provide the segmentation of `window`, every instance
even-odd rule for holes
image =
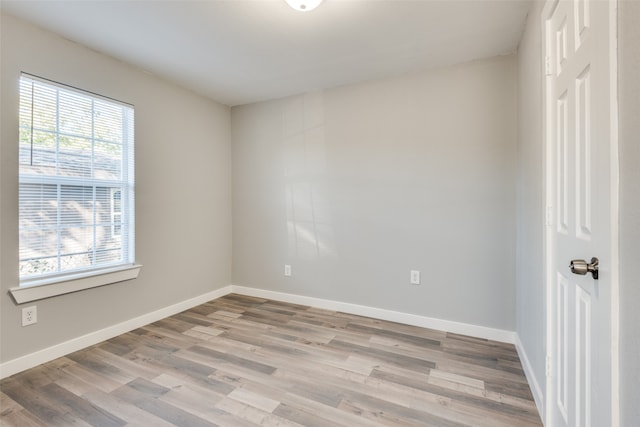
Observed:
[[[63,281],[71,277],[81,277],[99,273],[109,268],[131,266],[134,261],[134,111],[132,106],[23,73],[20,80],[19,140],[19,273],[22,287],[47,278],[51,281]]]
[[[114,238],[121,235],[121,195],[122,193],[120,189],[113,188],[111,191],[111,233]]]

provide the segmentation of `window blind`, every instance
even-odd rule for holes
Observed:
[[[130,105],[23,73],[20,79],[19,134],[19,269],[21,282],[31,279],[84,272],[134,263],[134,109]]]

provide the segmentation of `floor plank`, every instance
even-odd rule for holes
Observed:
[[[5,426],[244,426],[332,426],[367,427],[380,426],[485,427],[542,426],[514,345],[283,302],[231,294],[0,381],[0,425]]]

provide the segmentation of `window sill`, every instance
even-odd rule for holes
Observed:
[[[74,292],[137,278],[142,265],[136,264],[109,269],[101,270],[90,273],[90,275],[80,273],[75,275],[69,275],[62,278],[36,280],[28,282],[19,287],[8,289],[17,304],[21,304],[42,299]]]

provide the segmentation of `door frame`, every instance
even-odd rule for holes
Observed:
[[[611,106],[610,117],[611,122],[610,141],[610,169],[611,173],[610,180],[611,234],[610,238],[611,250],[611,334],[612,341],[611,356],[611,427],[620,427],[619,400],[619,159],[618,136],[618,85],[617,22],[618,0],[606,0],[609,4],[610,57],[609,61]],[[566,0],[546,0],[540,17],[542,65],[542,90],[543,158],[543,246],[543,264],[545,283],[545,305],[546,337],[545,390],[543,422],[546,427],[551,427],[552,389],[553,385],[550,378],[555,343],[553,339],[552,322],[552,309],[553,275],[551,258],[554,252],[553,247],[552,229],[549,225],[554,204],[552,187],[553,153],[551,131],[548,126],[550,113],[547,108],[547,100],[549,96],[549,89],[547,72],[549,60],[547,40],[547,21],[557,2]]]

